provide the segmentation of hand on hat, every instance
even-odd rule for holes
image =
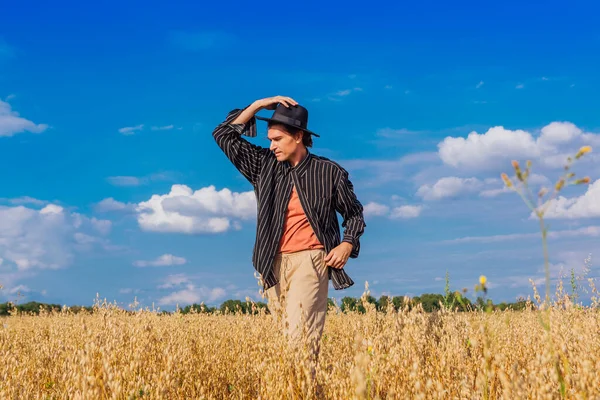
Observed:
[[[255,101],[261,107],[259,108],[270,110],[275,110],[278,104],[282,104],[287,107],[298,105],[298,102],[290,97],[282,96],[275,96],[266,98]]]

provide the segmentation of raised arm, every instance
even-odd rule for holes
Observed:
[[[241,135],[252,137],[257,136],[255,114],[262,109],[274,109],[279,102],[287,107],[297,104],[294,100],[288,97],[278,96],[257,100],[243,109],[235,109],[229,112],[225,120],[218,125],[213,131],[213,136],[217,144],[236,168],[254,185],[257,181],[262,167],[262,160],[271,150],[253,144],[241,137]]]

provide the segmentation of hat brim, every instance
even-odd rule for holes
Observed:
[[[270,122],[276,122],[284,125],[289,126],[295,129],[299,129],[304,131],[314,136],[319,137],[320,137],[320,135],[305,128],[298,127],[277,119],[275,118],[269,118],[265,117],[255,116],[256,119],[265,121]]]

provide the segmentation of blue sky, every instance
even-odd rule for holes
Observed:
[[[256,99],[280,94],[295,98],[310,110],[309,127],[320,134],[312,151],[335,160],[348,169],[367,219],[360,257],[346,266],[356,285],[344,291],[330,290],[330,297],[360,296],[368,280],[372,296],[416,294],[444,291],[444,274],[449,271],[452,289],[472,288],[482,273],[489,277],[491,298],[499,302],[533,294],[528,278],[543,286],[543,261],[538,226],[517,194],[504,191],[499,173],[510,172],[510,160],[533,160],[535,188],[553,183],[561,172],[561,162],[582,145],[600,146],[600,120],[595,106],[599,89],[600,33],[593,19],[599,6],[577,2],[567,6],[560,2],[446,5],[443,1],[418,4],[378,3],[366,8],[329,4],[211,4],[131,2],[104,2],[101,8],[80,2],[48,3],[25,1],[3,6],[0,16],[0,158],[5,173],[0,175],[0,300],[33,300],[66,304],[91,304],[96,295],[127,307],[136,296],[141,305],[166,309],[199,301],[217,305],[227,298],[259,298],[251,260],[255,223],[253,189],[224,158],[210,134],[230,109],[243,107]],[[589,187],[569,187],[549,209],[552,277],[572,268],[582,275],[586,257],[592,255],[588,277],[598,276],[593,258],[600,248],[600,167],[594,151],[578,163],[576,172],[592,177]],[[213,217],[227,223],[226,229],[206,229]],[[254,142],[268,146],[263,123]]]

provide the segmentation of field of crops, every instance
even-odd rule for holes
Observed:
[[[457,312],[445,310],[428,314],[416,308],[378,312],[367,306],[366,313],[341,313],[333,308],[328,316],[317,373],[317,385],[311,385],[309,367],[303,354],[287,351],[285,342],[273,327],[271,315],[162,314],[146,310],[129,312],[106,305],[97,308],[93,314],[61,312],[36,316],[9,316],[1,320],[0,337],[0,399],[222,399],[229,398],[276,399],[311,398],[312,389],[320,391],[318,398],[336,399],[371,398],[452,399],[486,399],[561,398],[586,399],[600,398],[600,321],[598,309],[575,307],[566,302],[547,313],[537,310],[490,312]],[[549,331],[542,325],[548,316],[550,321]]]

